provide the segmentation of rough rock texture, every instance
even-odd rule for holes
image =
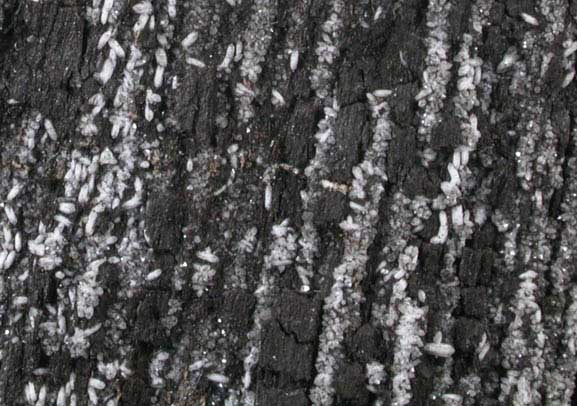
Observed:
[[[566,0],[135,0],[0,0],[0,406],[89,405],[296,405],[566,405],[572,402],[577,368],[577,90],[577,2]]]

